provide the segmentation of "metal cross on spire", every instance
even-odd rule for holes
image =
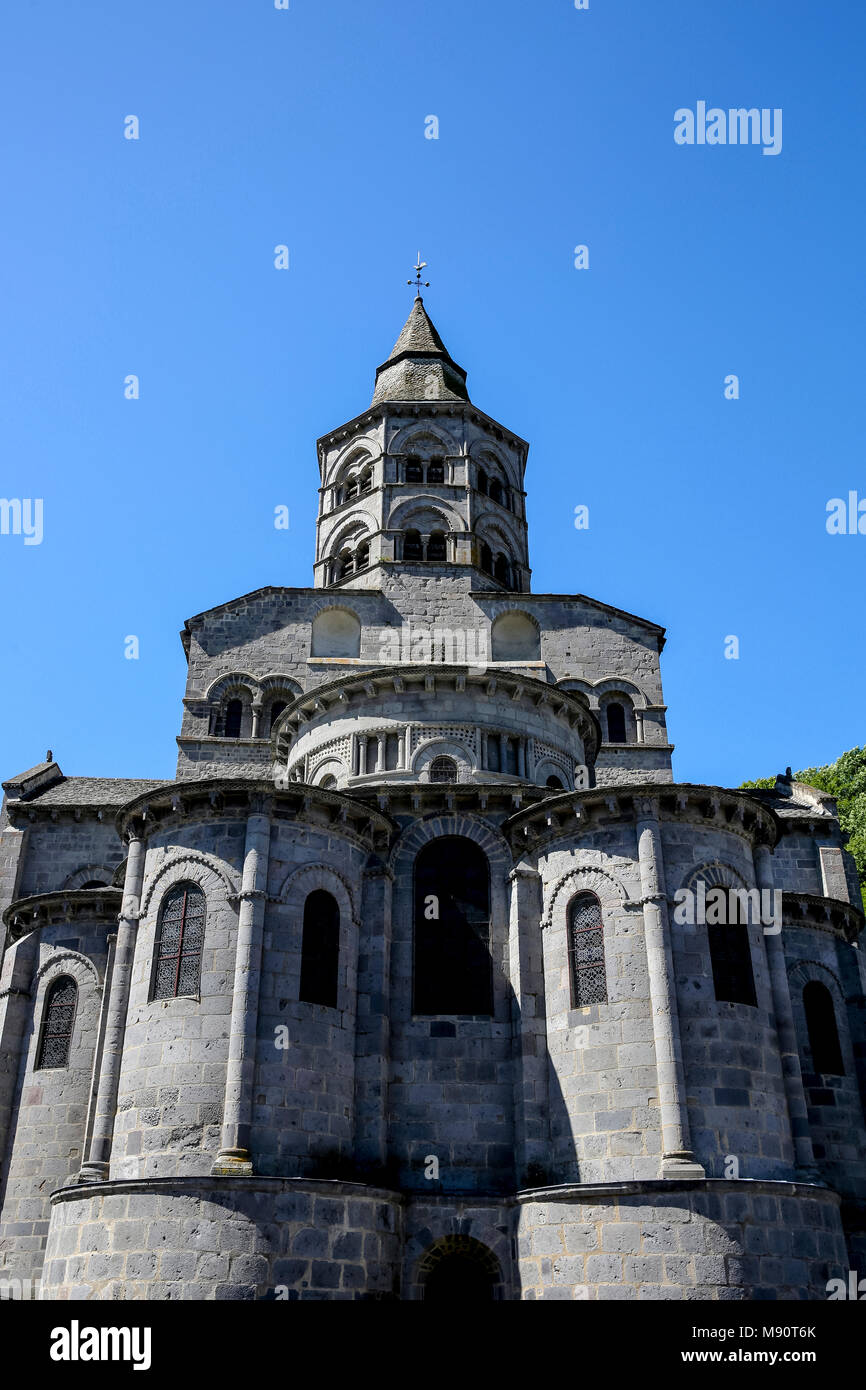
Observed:
[[[407,280],[407,285],[411,286],[414,285],[416,289],[416,296],[420,297],[421,287],[430,287],[430,282],[422,282],[421,278],[421,274],[427,263],[423,261],[419,250],[417,263],[413,268],[416,273],[415,280]]]

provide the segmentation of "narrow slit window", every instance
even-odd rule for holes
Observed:
[[[624,706],[618,702],[611,702],[606,706],[608,739],[609,742],[626,743],[626,724]]]
[[[233,699],[228,701],[226,708],[225,727],[225,738],[239,738],[241,734],[241,728],[243,713],[243,702],[239,699]]]
[[[840,1076],[845,1074],[833,999],[829,989],[819,981],[809,981],[803,989],[803,1001],[813,1068],[816,1073]]]
[[[308,895],[304,907],[301,970],[299,997],[301,1001],[336,1008],[338,1001],[339,969],[339,933],[340,921],[339,906],[331,894],[323,890],[316,890]]]

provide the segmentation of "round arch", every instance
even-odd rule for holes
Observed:
[[[323,485],[328,488],[335,484],[344,470],[356,462],[360,463],[360,455],[365,454],[369,456],[365,461],[375,465],[382,457],[382,449],[379,441],[374,435],[364,435],[355,438],[345,445],[331,462],[323,479]]]
[[[177,854],[164,862],[148,880],[141,899],[141,912],[142,922],[158,906],[168,889],[178,882],[189,881],[201,888],[208,903],[208,916],[210,920],[210,906],[215,899],[228,899],[236,896],[240,890],[223,863],[213,856],[200,851],[180,850]]]
[[[504,1284],[500,1262],[490,1248],[473,1237],[463,1234],[453,1234],[441,1238],[428,1248],[417,1262],[413,1281],[415,1297],[428,1301],[472,1303],[478,1302],[501,1301],[504,1297]]]
[[[445,452],[446,456],[460,454],[459,442],[439,423],[426,421],[422,426],[417,422],[411,422],[396,432],[389,442],[388,451],[390,455],[416,454],[420,457],[427,458],[432,454]]]

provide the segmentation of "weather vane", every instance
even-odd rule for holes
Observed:
[[[407,280],[407,285],[411,286],[415,285],[417,297],[420,297],[421,286],[430,288],[430,282],[422,282],[421,278],[421,274],[427,263],[423,261],[419,250],[417,263],[413,268],[416,273],[415,280]]]

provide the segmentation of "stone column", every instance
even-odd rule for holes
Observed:
[[[664,888],[664,872],[660,831],[655,804],[649,799],[637,802],[637,833],[646,947],[662,1128],[662,1147],[661,1176],[668,1178],[704,1178],[705,1172],[692,1153],[686,1100],[667,900]]]
[[[518,775],[522,778],[526,778],[526,754],[524,737],[520,736],[517,740],[517,749]]]
[[[486,731],[482,730],[481,734],[480,755],[480,767],[482,771],[488,768],[488,736]]]
[[[265,904],[270,842],[270,817],[261,808],[248,815],[242,884],[239,902],[236,954],[221,1146],[212,1168],[212,1174],[228,1176],[252,1174],[251,1137]]]
[[[93,1062],[90,1093],[85,1126],[85,1139],[81,1150],[84,1155],[88,1154],[95,1118],[97,1095],[97,1089],[105,1037],[109,1015],[109,1007],[117,944],[117,933],[109,933],[107,939],[108,950],[103,985]]]
[[[500,732],[496,737],[498,738],[499,752],[499,771],[503,774],[507,772],[507,736]]]
[[[353,777],[358,775],[360,753],[359,748],[359,735],[353,734],[351,740],[351,774]]]
[[[0,980],[0,1176],[5,1155],[9,1149],[9,1136],[22,1048],[30,1029],[33,1000],[31,996],[32,982],[38,959],[40,932],[33,929],[13,947],[7,948]]]
[[[805,1180],[820,1180],[815,1161],[794,1022],[782,937],[780,933],[764,933],[770,978],[775,1022],[796,1166]],[[760,890],[773,890],[773,871],[770,849],[762,844],[752,849],[757,884]]]
[[[108,1179],[124,1040],[138,925],[146,849],[142,832],[135,830],[129,833],[129,848],[110,989],[90,1142],[87,1158],[79,1173],[78,1181],[82,1183],[99,1182]]]
[[[365,735],[358,735],[359,755],[359,759],[358,776],[366,775],[367,769],[367,755],[368,737]]]
[[[545,1172],[550,1164],[549,1095],[545,989],[541,922],[542,910],[542,887],[540,873],[529,863],[521,860],[510,873],[510,975],[517,1008],[513,1023],[516,1066],[514,1078],[516,1175],[518,1186],[532,1186],[545,1182]]]
[[[380,774],[386,771],[387,765],[386,749],[387,747],[385,734],[380,733],[377,737],[377,770]]]
[[[393,874],[381,860],[371,858],[362,876],[358,970],[358,1003],[355,1040],[355,1154],[360,1166],[374,1177],[384,1166],[387,1155],[388,1081],[390,1057],[390,971]]]
[[[644,710],[635,707],[634,712],[636,731],[636,741],[639,745],[644,743]]]
[[[251,707],[252,717],[251,736],[254,740],[259,737],[259,729],[262,711],[262,705],[261,701],[253,701]]]
[[[413,726],[410,722],[405,728],[404,739],[404,770],[411,770],[412,748],[412,730]]]

